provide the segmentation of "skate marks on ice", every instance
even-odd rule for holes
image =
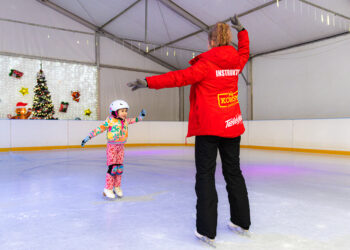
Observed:
[[[349,249],[347,243],[350,235],[345,235],[342,237],[334,237],[321,241],[318,239],[312,239],[312,238],[300,235],[290,235],[275,233],[255,233],[249,237],[241,236],[236,234],[232,232],[232,237],[227,241],[227,235],[224,236],[225,240],[215,240],[215,245],[217,250],[223,249],[227,250],[228,249],[253,250],[251,249],[268,250],[284,250],[282,249],[295,250],[308,249],[327,250],[331,249],[344,250]]]
[[[155,200],[155,197],[163,194],[168,193],[168,191],[159,191],[161,192],[157,192],[146,195],[140,196],[124,196],[123,198],[109,199],[105,198],[105,200],[99,201],[92,203],[95,205],[107,203],[116,202],[147,202]]]

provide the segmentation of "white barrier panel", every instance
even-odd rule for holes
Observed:
[[[245,145],[263,146],[280,147],[293,147],[293,120],[275,120],[273,121],[249,121],[247,127],[249,127],[248,144]]]
[[[293,144],[295,148],[317,149],[330,150],[350,151],[350,119],[324,119],[320,120],[294,120],[293,138],[294,140]]]
[[[11,137],[12,147],[29,147],[52,146],[63,146],[68,145],[68,141],[67,120],[11,120]]]
[[[10,148],[11,146],[11,133],[10,135],[11,127],[11,121],[9,120],[0,120],[0,148]]]
[[[241,135],[241,145],[249,145],[249,121],[243,121],[245,129],[245,133],[244,131],[243,135]]]
[[[295,120],[259,121],[244,121],[246,131],[242,136],[241,145],[293,148],[350,151],[350,118],[346,119]],[[94,129],[104,121],[44,120],[0,120],[0,148],[60,146],[69,146],[80,145],[82,140]],[[150,122],[144,121],[142,122],[130,125],[128,143],[133,144],[182,144],[186,143],[187,127],[188,122]],[[106,132],[89,141],[88,145],[97,145],[106,144]],[[187,138],[188,145],[194,143],[194,137]]]

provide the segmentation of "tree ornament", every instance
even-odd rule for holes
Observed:
[[[22,93],[23,96],[27,94],[29,94],[28,88],[25,88],[23,86],[19,92]]]
[[[84,111],[86,116],[90,116],[92,112],[90,111],[92,110],[88,109]]]
[[[23,75],[24,73],[14,69],[11,69],[10,74],[9,72],[9,76],[16,77],[14,78],[20,79]]]
[[[74,91],[76,92],[71,91],[71,94],[74,101],[79,102],[80,98],[80,92],[78,91]]]
[[[66,113],[68,108],[69,104],[68,102],[61,102],[61,103],[59,111],[62,112]]]

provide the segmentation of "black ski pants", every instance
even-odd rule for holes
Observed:
[[[249,229],[250,225],[250,213],[248,195],[244,178],[241,172],[239,155],[240,153],[240,143],[241,137],[230,138],[226,138],[215,136],[196,136],[195,145],[196,180],[195,188],[197,197],[197,206],[196,204],[197,213],[196,222],[197,232],[209,238],[214,239],[216,235],[217,221],[217,210],[218,198],[215,185],[215,176],[217,152],[219,150],[222,163],[222,168],[230,205],[230,209],[231,221],[235,224],[245,229]]]

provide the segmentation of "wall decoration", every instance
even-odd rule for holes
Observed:
[[[66,113],[68,108],[69,104],[68,102],[61,102],[61,103],[59,111],[62,112]]]
[[[74,91],[76,92],[71,91],[71,94],[74,101],[79,102],[80,98],[80,92],[78,91]]]
[[[92,112],[90,111],[92,110],[88,109],[84,111],[84,112],[86,116],[90,116]]]
[[[27,103],[19,102],[16,105],[16,115],[12,116],[13,115],[9,114],[6,116],[10,119],[28,119],[31,114],[31,110],[29,107],[28,112],[26,108]]]
[[[23,76],[23,72],[17,71],[19,70],[11,69],[10,74],[9,72],[9,76],[11,76],[19,79]]]
[[[20,91],[19,92],[24,96],[27,94],[29,94],[28,88],[22,87]]]

